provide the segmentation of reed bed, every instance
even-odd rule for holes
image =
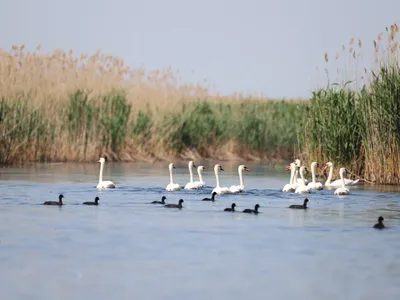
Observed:
[[[348,53],[344,55],[347,63],[345,70],[337,71],[341,76],[340,81],[315,90],[307,107],[307,116],[301,125],[303,130],[299,133],[299,147],[303,158],[308,164],[313,160],[326,162],[331,161],[335,163],[336,167],[345,166],[353,173],[377,184],[399,184],[400,158],[400,84],[399,45],[397,39],[398,25],[392,24],[373,41],[374,61],[371,68],[360,68],[358,61],[362,55],[362,44],[359,40],[357,45],[352,37],[348,51],[342,48]],[[327,52],[324,59],[329,62]],[[351,60],[349,65],[349,56]]]
[[[145,160],[149,161],[182,158],[257,159],[279,159],[292,158],[297,142],[295,120],[301,119],[304,105],[302,101],[282,101],[247,98],[239,94],[223,98],[204,84],[182,84],[178,74],[170,69],[147,72],[143,69],[131,69],[125,65],[123,60],[98,51],[90,56],[86,54],[74,55],[72,50],[65,52],[57,50],[52,53],[41,53],[40,45],[31,53],[23,46],[13,46],[10,51],[0,50],[0,131],[2,135],[0,145],[0,164],[22,164],[28,162],[73,161],[92,161],[103,155],[112,160],[122,161]]]

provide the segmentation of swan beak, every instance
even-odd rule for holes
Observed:
[[[176,168],[173,164],[173,169],[177,169]]]
[[[250,169],[246,167],[243,169],[246,171],[250,171]]]
[[[290,166],[286,166],[285,170],[288,171],[290,170]]]
[[[193,162],[193,167],[196,168],[196,166]]]
[[[221,171],[225,171],[224,170],[221,166],[220,169]]]
[[[96,161],[96,162],[100,163],[100,159]]]

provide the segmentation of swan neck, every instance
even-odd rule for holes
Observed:
[[[340,175],[342,188],[345,188],[345,183],[343,173],[344,172],[340,172]]]
[[[300,171],[300,175],[302,182],[303,185],[305,185],[304,175],[301,169]]]
[[[311,169],[312,173],[312,181],[315,185],[316,181],[315,168],[315,164]]]
[[[198,171],[199,181],[202,182],[203,182],[202,173],[203,172],[199,169]]]
[[[169,169],[170,175],[170,184],[173,184],[173,175],[172,168]]]
[[[102,181],[102,177],[103,173],[104,163],[100,163],[100,167],[99,178],[99,183],[103,182]]]
[[[295,172],[296,172],[295,168],[292,168],[291,171],[290,184],[293,184],[294,182]]]
[[[240,169],[239,172],[240,186],[244,187],[242,186],[244,186],[243,175],[243,169]]]
[[[328,178],[327,179],[325,185],[330,184],[332,179],[333,173],[333,166],[330,166]]]
[[[218,173],[218,169],[215,170],[216,182],[216,187],[218,187],[219,189],[220,185],[219,177]]]
[[[192,167],[189,163],[189,170],[190,178],[190,182],[193,183],[193,176]]]

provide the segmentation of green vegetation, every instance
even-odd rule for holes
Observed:
[[[348,88],[349,82],[340,87],[332,84],[313,93],[310,103],[306,109],[308,117],[302,125],[304,133],[299,135],[299,141],[306,161],[316,160],[324,162],[331,161],[335,163],[336,167],[345,166],[352,172],[378,184],[390,184],[399,183],[400,157],[400,68],[397,57],[399,45],[393,40],[398,30],[397,25],[392,25],[389,37],[389,43],[387,47],[380,49],[385,49],[384,55],[379,59],[379,66],[371,72],[371,80],[360,89]],[[379,55],[379,45],[374,41],[375,53]],[[382,35],[379,35],[378,40],[382,41]]]
[[[25,100],[1,101],[0,111],[1,119],[0,127],[5,138],[0,149],[3,154],[0,159],[0,164],[26,161],[93,160],[103,153],[115,160],[128,160],[138,151],[145,152],[148,157],[165,158],[179,156],[189,150],[194,150],[203,157],[213,157],[217,155],[233,155],[244,158],[252,156],[259,158],[272,157],[285,158],[293,155],[294,146],[296,142],[296,120],[301,118],[303,104],[280,101],[263,101],[219,102],[205,101],[183,102],[177,112],[156,113],[148,109],[135,109],[128,103],[124,93],[116,91],[99,99],[90,99],[87,93],[79,89],[70,95],[69,101],[52,113],[54,117],[44,118],[45,112],[30,107]]]

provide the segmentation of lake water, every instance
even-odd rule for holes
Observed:
[[[400,299],[400,192],[398,187],[352,187],[350,195],[341,197],[333,195],[334,190],[322,190],[309,195],[309,211],[287,209],[293,203],[303,204],[304,195],[280,192],[288,181],[289,173],[278,167],[247,164],[251,171],[245,174],[246,194],[216,196],[215,203],[199,201],[209,195],[216,182],[211,164],[206,164],[207,172],[203,175],[209,187],[203,190],[168,192],[164,188],[169,182],[168,164],[120,164],[106,162],[104,180],[112,180],[118,185],[116,189],[101,191],[96,190],[99,164],[62,164],[40,165],[23,168],[0,168],[0,299],[97,299],[292,299],[323,300],[332,299]],[[222,186],[238,185],[237,163],[221,163],[225,170],[221,175]],[[175,180],[183,187],[189,180],[187,163],[176,163]],[[166,194],[166,203],[177,203],[180,198],[184,199],[183,210],[171,209],[147,203],[159,199]],[[236,202],[238,211],[260,204],[260,215],[222,212]],[[61,192],[65,196],[64,207],[42,206],[43,201],[56,200]],[[384,216],[388,229],[380,231],[372,228],[379,215]],[[81,206],[82,201],[93,201],[96,195],[100,197],[100,206]]]

